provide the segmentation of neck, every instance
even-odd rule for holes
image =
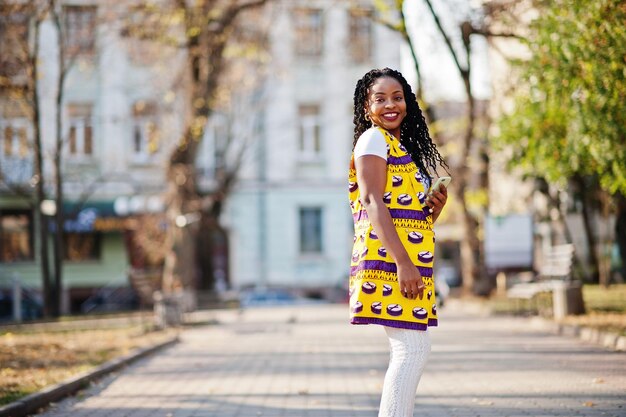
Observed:
[[[397,139],[400,140],[401,130],[399,126],[397,129],[391,130],[386,129],[383,127],[374,124],[372,125],[376,127],[382,129],[386,131],[392,135]]]

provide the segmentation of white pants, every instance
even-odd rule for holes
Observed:
[[[381,402],[378,417],[412,417],[414,407],[416,390],[431,349],[429,331],[424,331],[394,328],[385,326],[385,330],[389,339],[390,347],[390,360],[388,369],[385,376]]]

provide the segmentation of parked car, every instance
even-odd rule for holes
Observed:
[[[240,297],[240,307],[277,306],[307,304],[312,304],[327,303],[324,300],[299,297],[284,289],[264,288],[259,289],[253,289],[242,293]]]

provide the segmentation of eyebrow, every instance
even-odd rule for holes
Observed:
[[[403,91],[401,90],[395,90],[397,91],[393,91],[391,94],[403,93]],[[385,93],[383,92],[375,92],[374,95],[385,95]]]

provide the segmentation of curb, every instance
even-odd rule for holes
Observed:
[[[527,318],[535,328],[554,334],[567,337],[573,337],[586,342],[618,352],[626,352],[626,336],[621,336],[617,333],[613,332],[599,330],[595,328],[577,325],[571,325],[561,324],[542,317],[535,316]],[[470,300],[452,299],[446,302],[457,308],[462,308],[466,311],[483,316],[500,316],[493,313],[490,308],[480,303]]]
[[[166,341],[152,346],[135,350],[128,354],[111,360],[89,371],[79,374],[64,381],[46,388],[38,392],[31,394],[16,401],[8,404],[0,408],[0,417],[24,417],[36,412],[41,408],[73,394],[94,380],[100,377],[117,370],[137,360],[170,346],[176,344],[179,340],[178,335]]]
[[[582,341],[606,348],[618,352],[622,352],[626,351],[626,336],[620,336],[618,333],[600,330],[595,328],[577,325],[569,325],[556,323],[543,318],[536,317],[532,318],[533,324],[541,328],[550,332],[561,336],[578,338]]]

